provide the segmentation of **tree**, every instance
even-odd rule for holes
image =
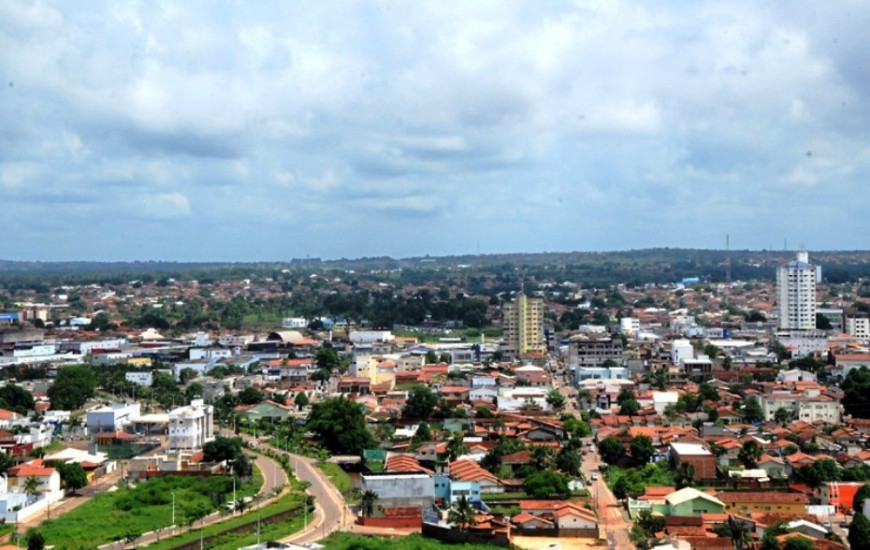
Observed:
[[[87,365],[71,365],[59,369],[56,376],[47,393],[54,410],[73,410],[81,408],[87,400],[94,396],[97,385],[97,379],[93,369]]]
[[[467,499],[465,495],[461,495],[459,499],[453,506],[448,514],[448,523],[459,526],[460,530],[465,531],[471,526],[476,525],[476,512],[471,504]]]
[[[632,400],[636,400],[636,395],[634,391],[628,388],[623,388],[619,393],[617,397],[617,404],[622,405],[625,401]]]
[[[856,513],[853,518],[849,528],[848,536],[848,540],[851,550],[870,550],[870,520],[862,513]]]
[[[632,416],[636,416],[640,409],[640,403],[634,399],[630,399],[625,401],[621,404],[620,413],[622,415]]]
[[[35,403],[32,394],[20,386],[13,384],[8,384],[0,388],[0,407],[11,410],[23,415],[35,409]]]
[[[695,482],[695,469],[693,464],[689,462],[681,462],[677,467],[674,473],[674,478],[677,489],[681,489],[687,487],[691,487]]]
[[[42,534],[39,531],[30,533],[27,539],[27,550],[44,550],[45,546],[45,540]]]
[[[625,455],[625,449],[621,440],[615,437],[609,437],[598,443],[599,453],[601,457],[607,464],[614,465],[618,463]]]
[[[464,434],[461,432],[457,432],[447,441],[447,459],[451,462],[456,460],[460,456],[468,452],[468,448],[464,445]]]
[[[524,489],[527,494],[534,498],[543,499],[567,495],[568,493],[568,484],[566,478],[549,468],[548,470],[538,471],[527,477],[524,483]]]
[[[530,461],[532,468],[536,471],[542,471],[551,468],[553,464],[553,458],[549,448],[541,446],[536,446],[532,451],[532,455]]]
[[[77,463],[71,463],[67,464],[63,464],[60,469],[60,473],[61,481],[65,488],[75,494],[78,490],[87,486],[87,475],[82,466]]]
[[[438,364],[438,356],[436,352],[432,350],[426,352],[424,359],[426,365]]]
[[[862,365],[861,367],[850,371],[841,385],[844,395],[842,401],[845,413],[857,418],[870,418],[870,369]]]
[[[23,487],[24,491],[27,496],[29,501],[33,501],[38,493],[39,495],[40,482],[38,478],[34,476],[30,476],[25,479]]]
[[[720,396],[718,390],[713,386],[706,382],[703,382],[699,387],[699,396],[702,401],[720,401]]]
[[[761,406],[757,398],[753,397],[749,397],[745,402],[742,413],[745,420],[749,422],[761,422],[764,418],[764,414]]]
[[[378,494],[371,490],[367,490],[360,496],[360,511],[364,517],[370,517],[373,515],[375,504],[378,499]]]
[[[342,397],[336,397],[314,404],[311,408],[307,422],[307,429],[317,435],[321,444],[333,454],[362,455],[363,450],[372,446],[373,438],[367,429],[365,419],[362,410],[358,404]]]
[[[306,392],[301,391],[294,397],[294,403],[299,411],[300,410],[309,405],[310,401],[308,397]]]
[[[624,476],[620,476],[614,484],[613,489],[613,494],[617,499],[622,500],[628,498],[629,486],[628,482]]]
[[[870,498],[870,485],[866,484],[861,486],[856,493],[853,499],[853,510],[857,513],[863,513],[864,501],[868,498]]]
[[[566,398],[558,389],[554,388],[549,391],[546,397],[546,401],[551,408],[558,410],[560,410],[566,406]]]
[[[239,392],[238,397],[240,402],[245,405],[255,405],[263,402],[265,398],[264,394],[257,389],[251,386],[250,386]]]
[[[830,321],[828,317],[820,313],[816,313],[816,317],[815,320],[816,324],[816,328],[820,330],[832,330],[833,326]]]
[[[784,426],[791,420],[792,414],[789,410],[784,407],[778,407],[774,414],[774,420],[775,422]]]
[[[755,468],[759,459],[760,459],[763,453],[763,449],[757,442],[750,440],[744,443],[738,455],[738,459],[748,468]]]
[[[198,381],[193,383],[189,384],[185,390],[185,397],[187,400],[189,402],[197,398],[202,398],[204,394],[204,387]]]
[[[794,536],[786,539],[782,547],[783,550],[815,550],[815,545],[809,540],[800,536]]]
[[[414,442],[419,443],[427,442],[432,440],[432,436],[431,431],[429,425],[425,422],[421,422],[418,427],[412,439]]]
[[[428,386],[420,385],[416,385],[410,392],[402,412],[403,417],[415,419],[429,419],[438,403],[438,397]]]
[[[579,475],[582,464],[581,454],[573,447],[566,445],[560,449],[555,460],[555,466],[564,473],[571,476],[575,476]]]
[[[315,355],[315,364],[320,371],[324,372],[328,375],[331,375],[335,370],[339,368],[340,363],[340,359],[336,350],[331,347],[324,346],[319,349]]]
[[[642,466],[648,463],[653,455],[656,453],[651,438],[645,435],[637,435],[630,440],[629,446],[632,459],[635,465]]]
[[[713,344],[706,344],[703,349],[704,355],[707,355],[711,360],[716,358],[719,353],[719,348]]]

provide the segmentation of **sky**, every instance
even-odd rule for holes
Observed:
[[[727,234],[734,249],[867,249],[870,159],[870,2],[640,1],[264,1],[12,1],[0,2],[0,211],[4,216],[0,260],[76,260],[277,261],[308,257],[337,258],[639,249],[653,247],[724,248]]]

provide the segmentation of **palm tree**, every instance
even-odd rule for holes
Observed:
[[[370,490],[366,490],[360,497],[360,508],[361,512],[364,517],[370,517],[373,515],[375,504],[378,499],[378,494]]]
[[[40,480],[34,476],[30,476],[25,479],[23,486],[25,494],[27,495],[29,499],[35,500],[34,498],[39,492]]]
[[[466,531],[469,527],[476,524],[476,511],[463,494],[451,509],[448,514],[448,522],[458,526],[462,531]]]

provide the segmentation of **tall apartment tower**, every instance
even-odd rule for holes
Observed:
[[[543,328],[543,298],[530,297],[520,294],[514,302],[508,303],[503,306],[504,324],[506,331],[506,350],[509,354],[520,357],[530,354],[545,354],[547,350]]]
[[[816,283],[821,279],[821,271],[820,266],[815,266],[809,263],[807,251],[800,251],[797,255],[797,259],[779,267],[777,271],[778,325],[779,329],[802,330],[816,329]]]

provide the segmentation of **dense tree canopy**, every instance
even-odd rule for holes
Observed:
[[[621,440],[615,437],[609,437],[598,443],[598,447],[601,458],[608,464],[613,465],[618,463],[625,456],[625,449]]]
[[[307,428],[317,435],[317,441],[333,454],[342,455],[362,455],[363,450],[372,446],[373,438],[367,428],[362,410],[358,404],[350,400],[340,397],[334,397],[313,405],[308,417]]]
[[[59,369],[57,375],[48,390],[48,395],[53,409],[62,410],[73,410],[81,408],[87,400],[94,396],[97,385],[97,379],[93,369],[87,365],[71,365]]]
[[[422,385],[416,385],[410,392],[407,399],[402,413],[404,417],[414,419],[429,419],[438,403],[438,397],[428,386]]]
[[[841,385],[844,394],[842,404],[846,413],[857,418],[870,418],[870,369],[864,366],[850,371]]]

